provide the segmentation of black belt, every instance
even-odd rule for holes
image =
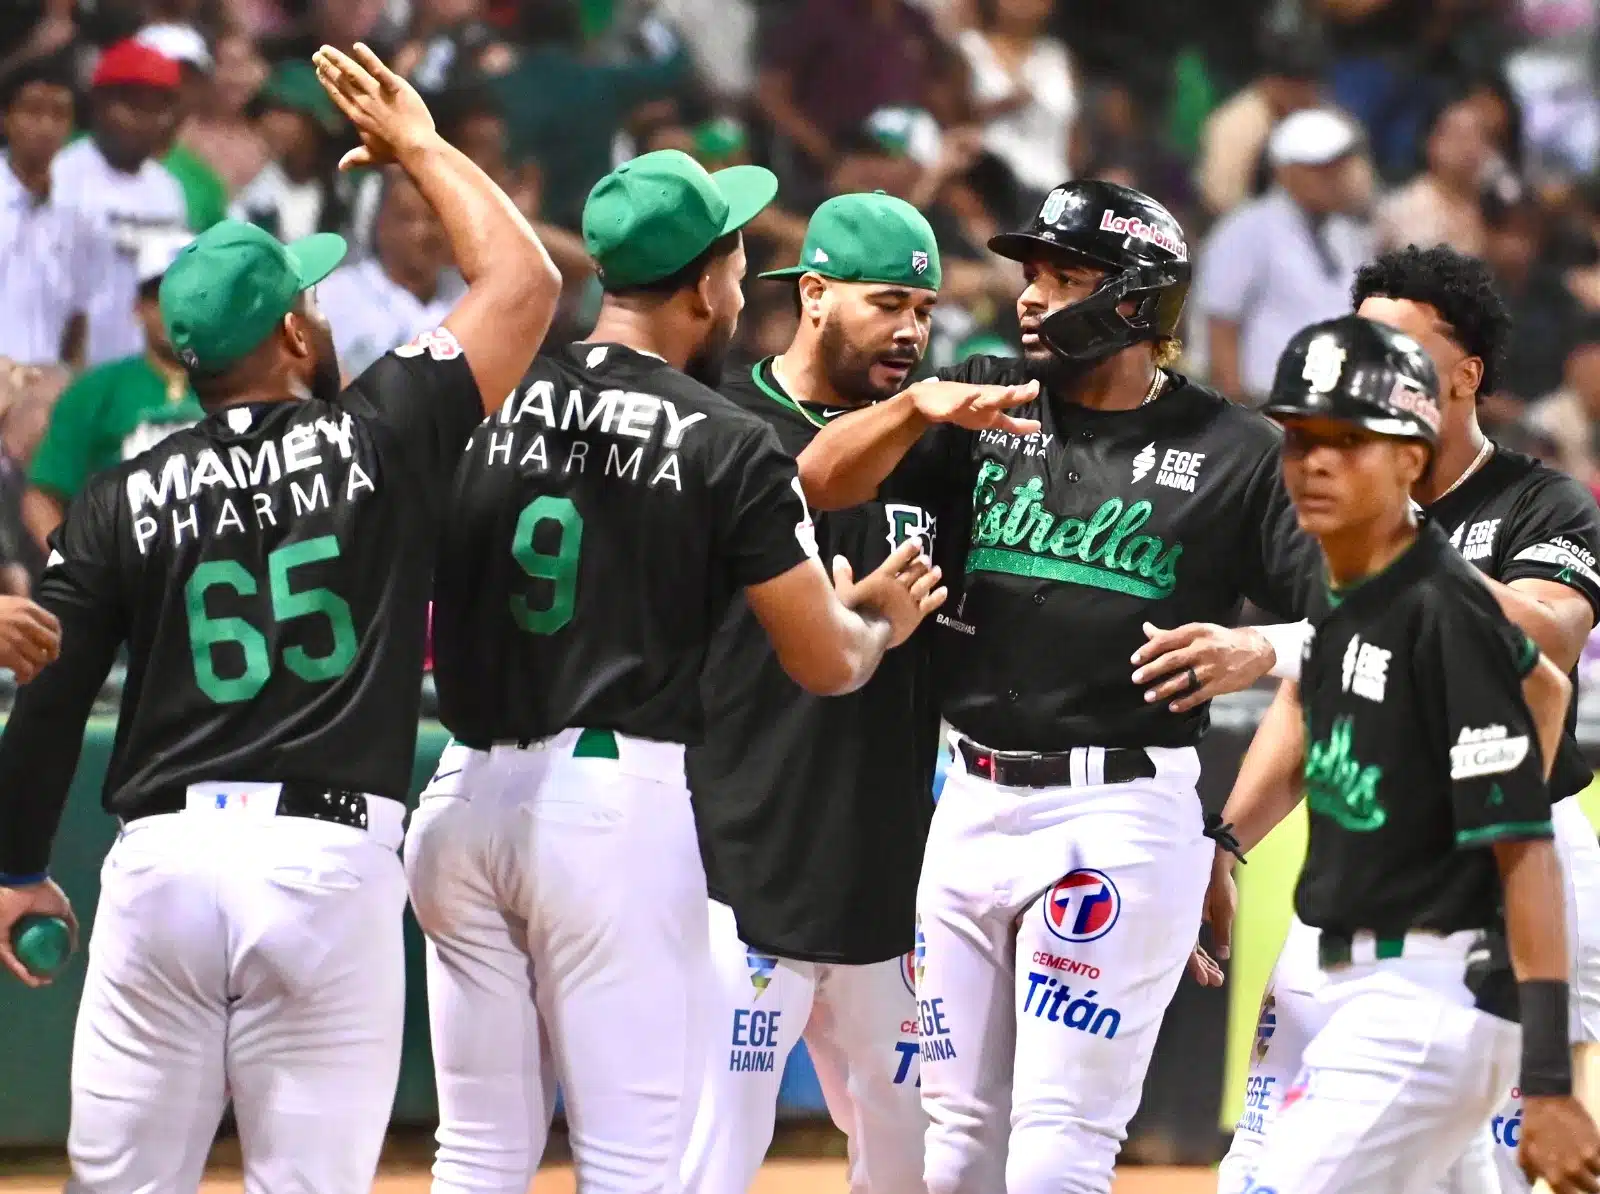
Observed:
[[[958,738],[958,747],[969,773],[1002,786],[1039,788],[1084,785],[1084,776],[1074,781],[1071,764],[1072,752],[1051,752],[1041,753],[992,751],[963,738]],[[1156,777],[1157,769],[1149,754],[1143,748],[1106,748],[1104,752],[1102,784],[1118,784]]]
[[[282,783],[276,806],[276,815],[323,821],[363,830],[368,829],[368,797],[363,793],[296,781]],[[188,804],[187,788],[176,787],[152,792],[142,800],[140,810],[123,818],[128,823],[146,816],[185,811]]]

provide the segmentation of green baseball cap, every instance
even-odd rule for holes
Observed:
[[[909,203],[880,191],[839,195],[818,206],[808,225],[799,264],[761,274],[762,279],[792,279],[809,272],[840,281],[876,283],[939,291],[942,278],[939,252],[934,232],[923,215]]]
[[[190,367],[216,371],[232,365],[258,347],[293,308],[298,295],[329,275],[346,254],[346,241],[336,233],[315,234],[285,245],[257,225],[226,218],[185,246],[165,272],[159,292],[161,314],[168,338],[178,358]]]
[[[591,191],[581,217],[585,244],[607,289],[642,286],[667,278],[696,259],[720,238],[743,227],[773,200],[778,186],[773,173],[758,166],[741,165],[710,173],[690,156],[676,149],[662,149],[631,159],[601,179]]]

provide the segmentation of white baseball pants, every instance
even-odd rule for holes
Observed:
[[[403,877],[398,855],[405,809],[397,802],[370,796],[368,830],[273,814],[277,785],[192,785],[189,812],[145,817],[126,826],[105,861],[72,1057],[69,1191],[85,1194],[169,1194],[196,1190],[229,1094],[240,1134],[246,1194],[368,1194],[398,1085],[404,1012]]]
[[[1267,1126],[1300,1068],[1305,1047],[1326,1022],[1329,1011],[1317,998],[1325,979],[1317,964],[1317,932],[1294,918],[1264,996],[1246,1089],[1245,1109],[1220,1169],[1220,1191],[1236,1190],[1242,1177],[1253,1172]],[[1600,1040],[1600,842],[1575,798],[1567,798],[1552,807],[1556,846],[1563,870],[1572,976],[1572,1040]],[[1531,1188],[1516,1161],[1521,1121],[1520,1093],[1508,1084],[1508,1096],[1460,1158],[1434,1188],[1434,1194],[1524,1194]]]
[[[1461,976],[1476,933],[1442,936],[1408,933],[1402,957],[1375,960],[1371,934],[1357,938],[1356,961],[1331,971],[1315,997],[1326,1018],[1305,1048],[1301,1067],[1268,1123],[1252,1172],[1233,1172],[1218,1189],[1226,1194],[1418,1194],[1434,1189],[1480,1133],[1517,1073],[1521,1032],[1514,1024],[1477,1010]]]
[[[773,1135],[779,1088],[786,1058],[798,1040],[805,1040],[833,1121],[849,1140],[851,1194],[923,1194],[922,1171],[926,1119],[920,1102],[916,1008],[909,956],[869,965],[831,965],[778,958],[752,950],[740,940],[732,908],[712,900],[710,907],[712,959],[717,978],[707,1070],[683,1168],[685,1190],[692,1194],[745,1194],[759,1170]]]
[[[1162,1018],[1196,939],[1213,850],[1195,788],[1200,765],[1193,749],[1150,749],[1158,773],[1154,779],[1042,789],[1001,787],[968,773],[958,752],[935,812],[917,899],[926,960],[917,984],[924,1102],[929,1117],[924,1180],[931,1194],[1107,1194],[1126,1125],[1136,1109]],[[1103,750],[1081,747],[1084,779],[1103,774]]]
[[[441,1112],[433,1191],[525,1194],[545,1148],[559,1078],[580,1189],[589,1194],[670,1194],[680,1189],[679,1168],[705,1067],[706,1006],[712,988],[705,883],[679,746],[573,729],[530,747],[471,751],[452,742],[414,814],[404,858],[414,911],[426,935],[431,1036]],[[614,758],[591,753],[598,734]]]

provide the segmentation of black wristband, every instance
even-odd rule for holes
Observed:
[[[1242,866],[1246,863],[1240,844],[1232,832],[1233,824],[1224,822],[1218,813],[1205,813],[1203,834],[1213,840],[1223,849],[1235,857]]]
[[[1543,1097],[1569,1096],[1572,1092],[1572,1065],[1569,1032],[1569,990],[1566,981],[1532,980],[1518,983],[1522,1039],[1521,1075],[1519,1085],[1524,1096]]]

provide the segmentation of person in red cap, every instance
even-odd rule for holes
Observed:
[[[146,238],[168,238],[189,230],[186,201],[178,180],[156,160],[171,134],[180,77],[179,64],[154,49],[131,39],[112,45],[101,57],[91,78],[90,135],[63,149],[52,165],[52,191],[63,205],[80,210],[110,235],[115,250],[94,287],[88,314],[88,363],[96,364],[142,352],[142,331],[135,314],[138,254]]]

